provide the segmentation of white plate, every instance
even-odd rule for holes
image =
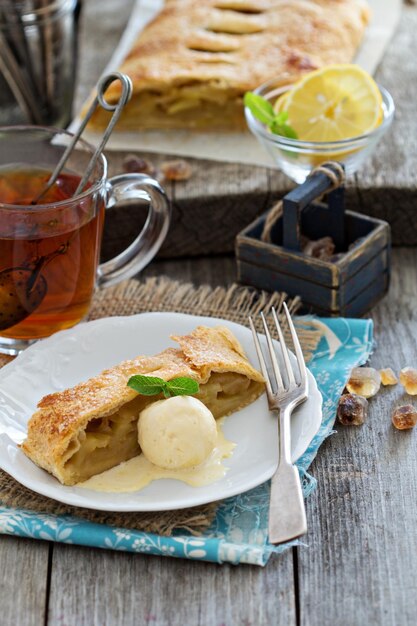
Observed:
[[[224,320],[173,313],[147,313],[133,316],[106,318],[82,324],[34,344],[13,361],[0,370],[0,466],[22,484],[36,492],[67,504],[109,511],[152,511],[184,508],[226,498],[248,490],[271,478],[276,468],[278,455],[276,416],[269,414],[265,394],[248,407],[226,418],[223,430],[227,438],[237,443],[232,456],[223,462],[229,469],[223,479],[203,487],[192,487],[177,480],[163,479],[155,481],[141,491],[129,493],[106,493],[61,485],[56,479],[35,465],[22,453],[17,444],[22,442],[26,435],[28,419],[34,411],[39,400],[45,395],[74,385],[123,360],[133,358],[140,354],[156,354],[174,343],[168,338],[172,334],[186,334],[200,324],[212,326],[220,323],[230,328],[244,347],[252,363],[257,367],[257,360],[251,333],[247,328]],[[294,412],[291,425],[292,437],[292,460],[297,460],[304,452],[320,426],[322,398],[313,377],[309,372],[309,399]]]

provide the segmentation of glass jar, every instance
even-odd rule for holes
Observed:
[[[0,0],[0,125],[11,125],[23,123],[42,124],[64,127],[71,121],[77,57],[78,26],[81,3],[77,0]]]

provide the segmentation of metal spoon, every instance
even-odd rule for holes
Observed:
[[[51,175],[45,187],[37,197],[32,200],[31,204],[35,206],[57,180],[67,161],[96,109],[99,105],[108,112],[114,112],[100,142],[90,160],[87,166],[84,174],[78,186],[73,195],[76,196],[82,192],[91,175],[98,160],[121,114],[124,107],[131,98],[133,88],[131,80],[127,75],[118,72],[114,72],[104,76],[99,80],[97,87],[97,93],[77,131],[68,145]],[[117,80],[121,82],[121,94],[119,100],[115,103],[108,103],[105,98],[105,93],[111,83]]]

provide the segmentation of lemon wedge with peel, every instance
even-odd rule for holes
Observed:
[[[285,95],[279,103],[279,109],[288,111],[289,122],[296,131],[300,140],[325,142],[342,140],[359,136],[369,132],[378,126],[383,119],[382,110],[382,99],[380,91],[377,85],[370,75],[358,66],[350,64],[339,64],[326,67],[308,74],[294,85]]]

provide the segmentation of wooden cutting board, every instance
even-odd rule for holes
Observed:
[[[417,6],[407,3],[404,7],[399,27],[376,74],[376,80],[391,92],[397,108],[394,124],[363,169],[347,182],[347,208],[387,220],[391,225],[394,245],[417,245],[417,117],[415,111],[415,60],[417,56]],[[191,159],[187,159],[193,166],[193,176],[187,182],[169,183],[164,185],[173,205],[172,227],[160,253],[164,257],[187,256],[233,252],[236,234],[289,190],[294,185],[284,174],[274,169]],[[79,82],[76,107],[85,99],[108,61],[127,22],[133,1],[116,3],[112,0],[90,0],[83,8],[80,54]],[[109,210],[102,256],[107,258],[124,247],[135,236],[141,219],[133,206]],[[121,173],[125,153],[109,152],[110,174]],[[148,158],[157,166],[169,157],[137,152],[140,156]]]

